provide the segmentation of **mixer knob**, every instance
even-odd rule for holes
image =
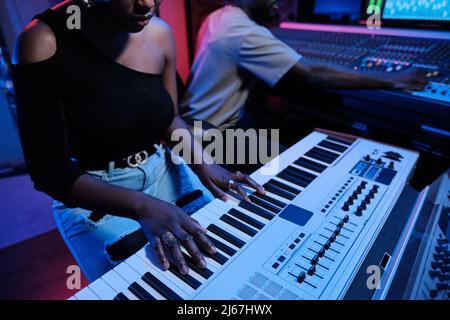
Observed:
[[[306,276],[305,272],[301,272],[299,276],[297,278],[297,282],[299,283],[303,283],[306,277]]]
[[[435,261],[443,260],[445,257],[445,255],[443,254],[439,254],[435,253],[434,255],[433,253],[433,257]]]
[[[364,161],[369,162],[371,161],[371,159],[370,155],[366,155],[364,158]]]
[[[346,224],[348,222],[350,218],[349,215],[346,215],[343,219]]]
[[[436,298],[438,294],[438,291],[436,290],[431,290],[430,289],[429,294],[431,298]]]
[[[436,252],[439,253],[443,253],[447,251],[448,251],[448,245],[439,245],[435,247]]]
[[[316,265],[317,264],[319,260],[319,256],[317,255],[315,255],[311,260],[311,264],[314,265]]]
[[[391,161],[388,167],[390,169],[394,169],[394,163],[395,162]]]
[[[323,257],[325,254],[326,249],[323,247],[319,250],[318,255],[319,257]]]
[[[345,222],[343,218],[337,225],[338,228],[340,229],[344,226]]]
[[[436,271],[434,271],[430,270],[429,273],[430,277],[433,279],[439,276],[440,274],[440,272]]]
[[[439,291],[447,290],[450,289],[450,286],[448,284],[444,283],[439,283],[436,285],[436,289]]]
[[[380,158],[379,158],[376,160],[376,164],[379,165],[383,164],[382,163],[382,159]]]
[[[316,266],[314,265],[313,265],[309,268],[308,273],[308,275],[313,276],[315,274],[316,270]]]
[[[448,244],[448,240],[446,239],[438,239],[437,241],[438,245],[443,245]]]
[[[356,211],[355,210],[355,215],[358,216],[362,216],[363,212],[364,211],[360,208],[362,207],[358,207]]]
[[[364,210],[363,211],[367,209],[367,205],[363,202],[364,203],[360,203],[362,204],[358,207],[362,209],[360,210]]]
[[[332,244],[336,239],[336,234],[337,233],[333,232],[329,239],[329,240]]]
[[[443,265],[443,264],[439,262],[432,262],[431,264],[431,268],[434,270],[438,269],[444,266]]]
[[[329,239],[324,245],[323,248],[324,246],[325,250],[327,250],[331,247],[331,243]]]
[[[350,205],[348,201],[346,202],[345,202],[342,208],[342,210],[347,212],[348,210],[349,212],[349,207]]]
[[[341,232],[341,227],[337,226],[336,231],[335,229],[334,234],[336,234],[336,236],[340,236],[339,235]]]

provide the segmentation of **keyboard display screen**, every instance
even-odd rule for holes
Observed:
[[[420,20],[443,21],[450,21],[450,0],[386,0],[385,7],[383,13],[383,18],[386,19],[413,20]]]

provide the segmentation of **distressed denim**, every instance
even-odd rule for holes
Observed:
[[[79,208],[69,208],[58,201],[54,201],[53,208],[55,218],[59,231],[82,271],[89,281],[93,281],[107,272],[122,261],[112,261],[106,249],[124,237],[134,232],[140,228],[140,224],[134,220],[103,213],[93,215],[92,211]],[[158,151],[151,155],[146,163],[136,168],[113,168],[112,163],[109,170],[86,172],[92,176],[110,184],[143,192],[154,197],[174,204],[180,199],[196,190],[200,190],[203,195],[181,208],[188,214],[192,214],[215,198],[204,186],[189,166],[183,162],[177,165],[172,162],[170,150],[161,146],[156,146]],[[94,215],[100,218],[95,220]]]

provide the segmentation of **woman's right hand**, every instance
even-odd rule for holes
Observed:
[[[152,248],[158,257],[165,271],[173,263],[177,266],[181,273],[185,275],[189,272],[188,267],[182,253],[181,246],[184,246],[195,263],[202,269],[206,268],[206,262],[201,250],[209,254],[217,253],[215,247],[206,235],[207,231],[196,221],[175,205],[154,198],[146,200],[138,211],[139,221],[146,236],[149,241]]]

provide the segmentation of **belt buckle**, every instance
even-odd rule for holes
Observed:
[[[138,166],[146,163],[148,159],[148,154],[146,150],[139,152],[126,158],[128,167],[133,168],[139,167]]]

